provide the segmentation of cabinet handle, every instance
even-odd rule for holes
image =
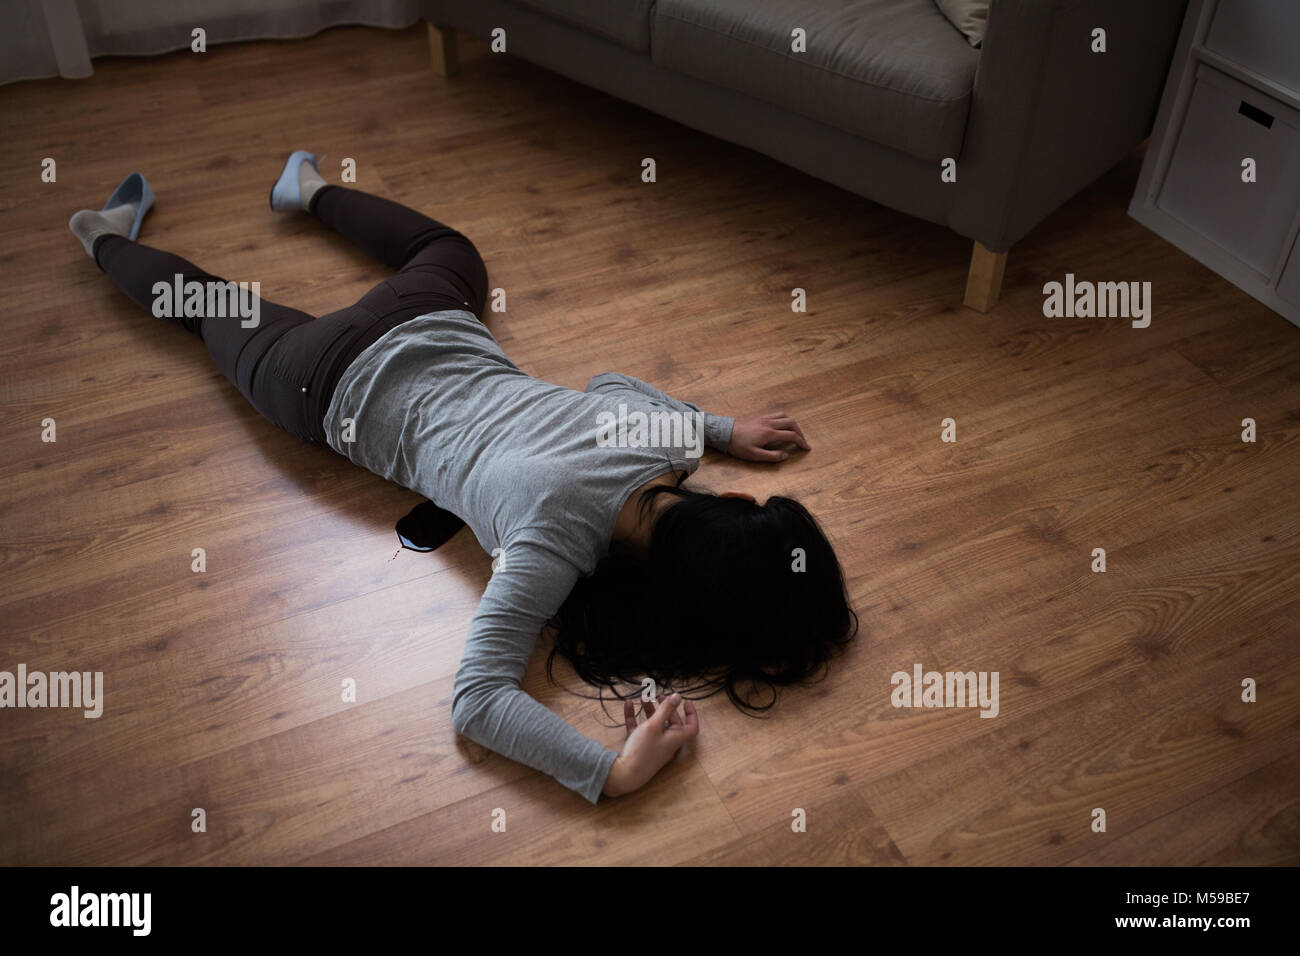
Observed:
[[[1266,128],[1270,128],[1273,124],[1274,118],[1271,114],[1251,105],[1245,101],[1241,101],[1238,113],[1258,123]]]

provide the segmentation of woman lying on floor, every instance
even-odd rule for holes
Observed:
[[[473,244],[459,232],[395,202],[323,182],[312,154],[293,152],[270,195],[273,210],[307,212],[398,272],[347,308],[319,317],[260,299],[257,325],[219,314],[177,318],[203,341],[220,370],[268,420],[301,439],[330,446],[352,461],[425,496],[470,527],[484,549],[499,559],[470,628],[452,699],[453,728],[490,749],[549,774],[590,801],[633,791],[649,781],[699,729],[695,706],[679,692],[644,708],[648,719],[640,725],[631,699],[623,704],[628,737],[618,753],[586,737],[519,689],[540,629],[551,620],[558,628],[547,671],[558,652],[587,683],[615,690],[649,676],[659,688],[722,691],[743,710],[766,709],[778,687],[811,678],[858,629],[834,552],[812,517],[797,501],[775,495],[759,506],[750,495],[715,495],[682,486],[698,467],[701,448],[688,447],[689,423],[700,422],[707,445],[751,461],[783,461],[791,447],[809,448],[796,422],[780,413],[740,421],[708,414],[627,375],[602,373],[581,392],[536,380],[511,363],[481,321],[487,290],[486,269]],[[152,312],[156,284],[225,282],[177,256],[134,242],[154,196],[139,173],[128,176],[102,211],[80,210],[69,224],[91,257],[133,301]],[[657,444],[614,440],[608,422],[676,412],[684,425]]]

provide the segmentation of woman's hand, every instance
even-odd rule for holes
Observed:
[[[616,796],[634,791],[646,783],[673,758],[684,743],[697,737],[699,729],[698,718],[693,701],[683,701],[680,694],[675,693],[657,705],[651,701],[643,702],[647,720],[638,726],[635,703],[630,700],[624,701],[624,716],[628,734],[626,743],[610,770],[603,792],[607,796]],[[680,703],[684,713],[678,713],[677,708]]]
[[[810,447],[797,423],[782,411],[735,421],[727,453],[734,457],[747,460],[771,462],[786,460],[791,448],[796,447],[808,451]]]

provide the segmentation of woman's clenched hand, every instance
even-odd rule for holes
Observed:
[[[684,744],[698,735],[699,729],[698,717],[693,701],[683,701],[680,694],[674,693],[656,706],[656,702],[644,701],[645,722],[638,724],[635,702],[629,700],[624,702],[624,716],[628,734],[626,742],[610,771],[603,792],[607,796],[616,796],[634,791],[646,783],[667,764]]]
[[[734,457],[753,461],[772,462],[786,460],[791,448],[811,449],[796,421],[782,411],[735,420],[727,453]]]

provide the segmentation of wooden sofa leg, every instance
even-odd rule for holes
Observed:
[[[993,308],[999,300],[1007,256],[1007,252],[997,253],[991,252],[976,240],[973,247],[964,301],[966,306],[980,312],[987,312]]]
[[[453,28],[440,28],[426,21],[432,68],[437,75],[444,77],[455,75],[459,69],[459,58],[456,34]]]

